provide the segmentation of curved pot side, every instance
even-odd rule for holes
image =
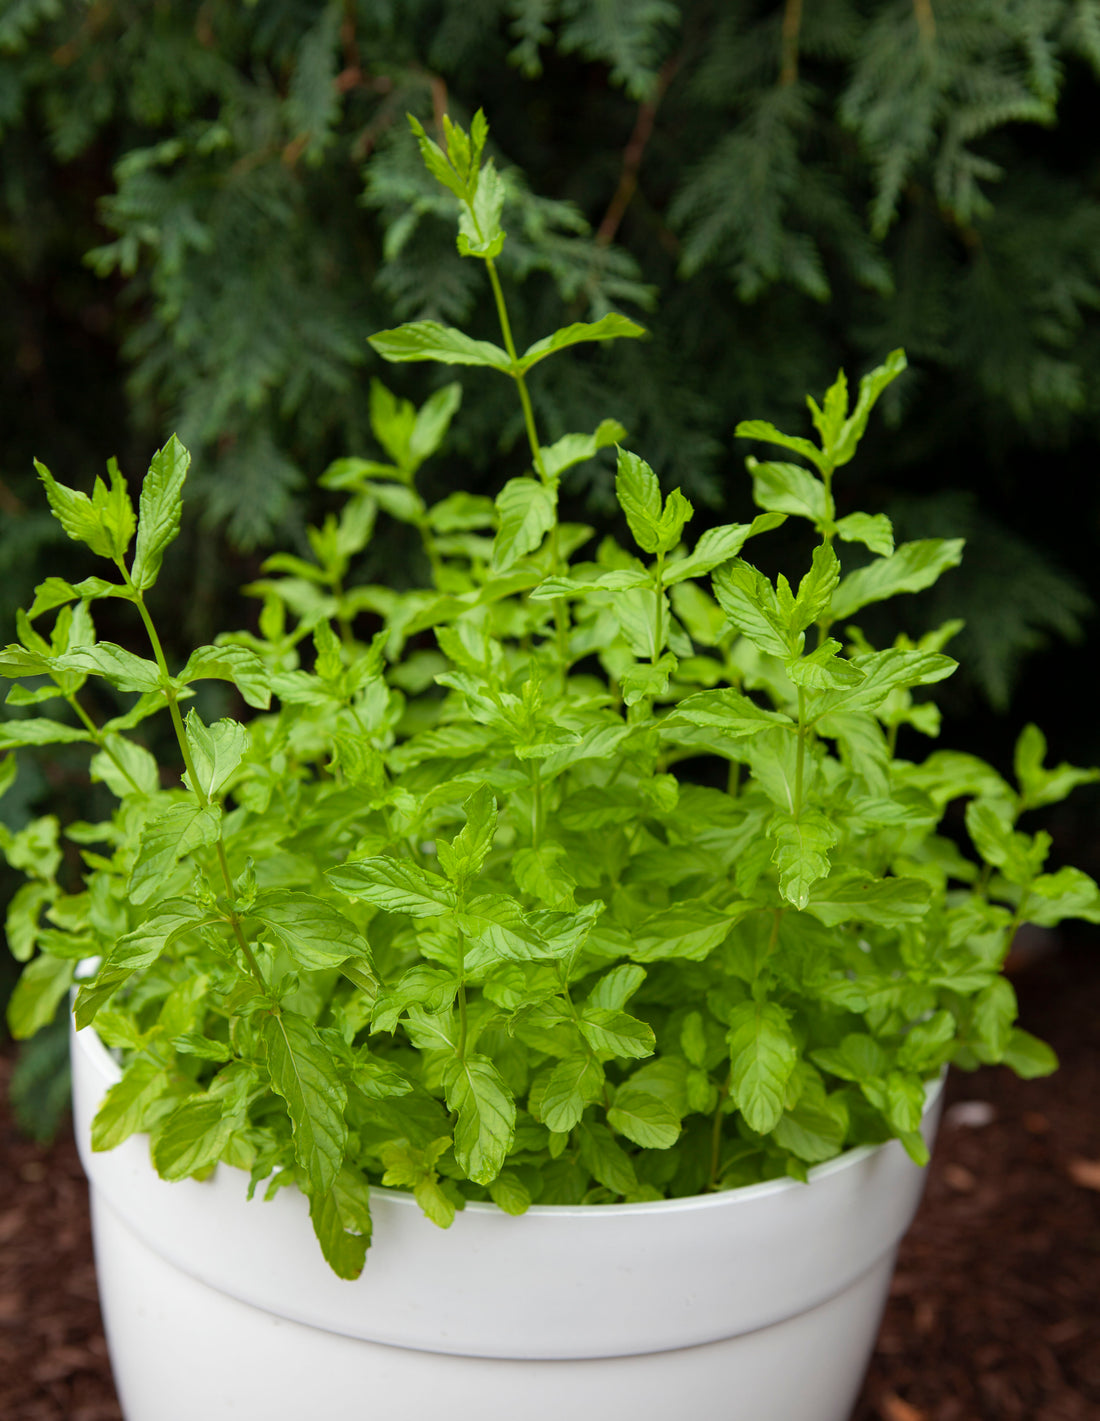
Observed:
[[[488,1204],[469,1204],[446,1232],[426,1221],[411,1195],[372,1189],[373,1239],[362,1278],[342,1282],[325,1265],[313,1235],[305,1199],[294,1189],[283,1189],[269,1202],[245,1200],[246,1175],[220,1165],[209,1181],[164,1182],[151,1168],[146,1137],[133,1137],[109,1153],[90,1152],[90,1122],[104,1093],[121,1073],[91,1028],[73,1036],[74,1124],[97,1212],[107,1210],[153,1254],[209,1288],[286,1320],[365,1341],[464,1357],[534,1360],[612,1358],[711,1344],[751,1333],[815,1308],[873,1273],[888,1277],[894,1251],[917,1209],[925,1178],[897,1142],[851,1152],[812,1171],[810,1185],[784,1180],[697,1198],[618,1206],[536,1206],[517,1219]],[[922,1130],[931,1144],[940,1111],[942,1082],[931,1085]]]

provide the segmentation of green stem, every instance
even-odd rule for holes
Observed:
[[[173,726],[192,790],[201,804],[208,806],[215,801],[201,788],[190,750],[176,692],[169,686],[165,686],[165,694]],[[163,648],[141,593],[134,585],[124,562],[120,558],[117,564],[131,593],[146,630],[158,669],[166,682],[170,679]],[[230,908],[228,920],[251,973],[264,993],[268,990],[265,979],[241,927],[237,914]],[[236,895],[236,888],[228,865],[220,821],[216,850],[228,900],[232,902]]]
[[[798,714],[795,800],[792,812],[794,818],[799,819],[803,802],[805,750],[805,743],[808,732],[805,717],[805,690],[801,685],[798,689]]]
[[[512,375],[518,387],[526,432],[535,469],[544,484],[549,482],[542,456],[531,402],[524,378],[518,367],[519,361],[512,333],[502,287],[493,261],[486,258],[486,265],[490,279],[505,348],[513,365]]]
[[[714,1192],[717,1188],[720,1164],[723,1116],[723,1106],[729,1095],[732,1081],[732,1067],[730,1073],[719,1092],[718,1100],[712,1121],[711,1136],[710,1167],[708,1177],[707,1192]]]
[[[541,846],[543,821],[542,780],[538,761],[534,759],[531,764],[532,812],[532,848],[537,849]]]
[[[655,636],[655,647],[650,661],[655,665],[661,656],[665,635],[663,608],[663,573],[664,551],[658,551],[656,559],[655,577],[656,585]]]
[[[468,1027],[467,1010],[467,999],[464,975],[465,942],[462,930],[458,928],[458,946],[457,973],[459,980],[457,996],[459,1021],[459,1034],[456,1052],[459,1059],[464,1061],[466,1051]],[[459,909],[463,911],[464,905],[460,900]]]
[[[75,694],[69,693],[64,698],[93,737],[98,748],[106,754],[136,792],[142,791],[121,760],[108,743],[105,733],[94,722],[77,700]]]

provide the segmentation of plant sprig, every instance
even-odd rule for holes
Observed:
[[[84,858],[82,883],[62,881],[58,821],[47,815],[0,842],[11,864],[29,875],[8,913],[9,940],[28,965],[8,1011],[14,1034],[26,1036],[51,1018],[82,958],[99,961],[76,995],[76,1017],[124,1053],[125,1069],[95,1118],[96,1149],[145,1131],[163,1177],[203,1176],[224,1161],[270,1191],[292,1181],[306,1193],[322,1252],[340,1276],[356,1277],[367,1254],[371,1183],[411,1189],[427,1216],[444,1228],[468,1199],[492,1199],[502,1208],[678,1197],[806,1171],[848,1147],[897,1136],[919,1161],[926,1083],[945,1066],[1004,1061],[1026,1076],[1053,1069],[1053,1053],[1015,1025],[1016,999],[999,969],[1018,924],[1100,917],[1100,889],[1078,869],[1045,870],[1050,839],[1020,821],[1098,773],[1047,764],[1042,734],[1028,726],[1017,745],[1014,786],[978,758],[940,749],[910,760],[896,750],[939,730],[928,691],[955,668],[944,651],[955,625],[877,650],[850,620],[865,606],[929,586],[962,555],[958,539],[896,544],[884,514],[836,516],[832,479],[853,457],[879,394],[905,369],[901,351],[863,379],[853,408],[843,374],[810,411],[819,442],[751,420],[738,433],[788,449],[802,463],[748,461],[759,516],[688,538],[692,505],[631,450],[617,421],[541,446],[524,379],[537,362],[582,341],[641,333],[623,316],[561,331],[517,354],[492,261],[505,240],[483,118],[467,134],[447,120],[444,150],[417,131],[428,166],[460,202],[459,250],[486,263],[505,348],[421,321],[373,339],[384,357],[493,366],[515,382],[530,438],[534,474],[510,478],[494,501],[456,491],[429,507],[415,483],[459,409],[459,386],[446,386],[418,411],[374,383],[371,424],[387,460],[345,458],[323,476],[349,502],[309,536],[313,559],[276,554],[251,590],[262,602],[258,631],[226,634],[171,671],[145,601],[178,526],[187,454],[174,439],[152,459],[136,514],[117,468],[87,496],[40,473],[61,527],[111,564],[117,577],[45,581],[0,663],[23,707],[56,698],[77,721],[19,715],[0,724],[0,747],[89,743],[92,771],[119,800],[109,820],[65,827]],[[558,522],[557,481],[567,468],[617,444],[616,492],[634,547]],[[356,560],[390,517],[418,528],[432,585],[401,592],[357,583]],[[815,550],[797,576],[768,578],[744,553],[790,517],[811,525]],[[152,658],[97,639],[90,609],[104,596],[133,604]],[[206,677],[232,682],[254,715],[207,724],[183,702]],[[104,678],[132,706],[98,728],[78,700],[88,676]],[[136,734],[150,716],[168,714],[180,761],[160,767]],[[941,831],[946,809],[963,798],[970,856]],[[873,556],[847,572],[843,547],[855,541]],[[16,775],[12,754],[0,764],[0,792]]]

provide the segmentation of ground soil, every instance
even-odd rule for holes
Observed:
[[[1064,944],[1023,965],[1015,977],[1024,1025],[1057,1046],[1063,1069],[1049,1080],[1022,1082],[996,1069],[949,1078],[947,1108],[922,1208],[905,1242],[874,1358],[853,1421],[1100,1421],[1100,947],[1087,942]],[[70,1132],[47,1148],[21,1138],[0,1104],[0,1421],[120,1421],[96,1297],[84,1180]],[[11,1050],[0,1051],[0,1101],[6,1101]]]

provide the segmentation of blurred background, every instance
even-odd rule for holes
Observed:
[[[681,485],[698,510],[693,530],[748,515],[750,483],[732,429],[750,416],[806,432],[805,392],[821,393],[842,365],[853,379],[903,345],[912,367],[887,393],[858,461],[837,479],[841,510],[889,511],[901,537],[965,535],[966,562],[904,608],[914,633],[954,616],[967,624],[951,648],[965,667],[942,691],[946,739],[1008,767],[1019,727],[1038,720],[1057,760],[1100,761],[1087,667],[1095,658],[1100,483],[1095,473],[1100,425],[1100,0],[349,0],[0,0],[0,620],[10,641],[13,615],[48,571],[79,577],[83,553],[50,518],[30,461],[38,456],[65,482],[87,488],[112,453],[136,483],[153,451],[175,430],[195,455],[184,535],[159,589],[181,647],[256,616],[239,591],[274,547],[305,551],[305,528],[328,507],[316,476],[339,454],[375,456],[366,415],[371,376],[419,402],[453,371],[380,364],[365,338],[404,320],[431,317],[491,338],[496,324],[480,264],[456,255],[451,200],[424,171],[405,119],[488,114],[493,155],[508,180],[503,267],[521,346],[563,323],[622,309],[652,335],[540,367],[532,392],[544,441],[616,416],[668,487]],[[463,407],[429,480],[493,492],[523,465],[521,430],[507,382],[466,370]],[[14,829],[48,797],[56,813],[83,818],[83,755],[25,752],[0,814]],[[57,1031],[22,1048],[13,1083],[17,1115],[32,1133],[49,1135],[65,1102],[64,1043]],[[1055,858],[1097,872],[1097,794],[1084,791],[1051,819]],[[605,527],[614,517],[611,465],[591,462],[563,490],[571,516]],[[366,552],[363,578],[415,580],[418,551],[395,531]],[[0,999],[11,987],[16,965],[0,950]]]

